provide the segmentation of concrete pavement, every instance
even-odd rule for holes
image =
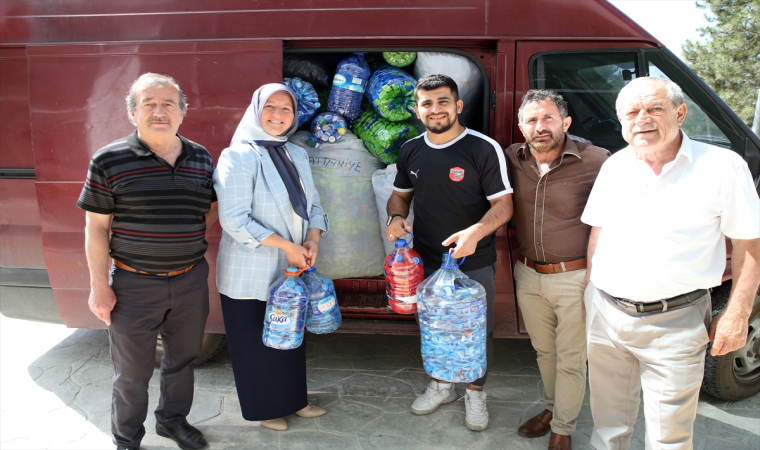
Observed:
[[[423,392],[429,380],[421,365],[418,337],[344,334],[307,335],[309,401],[327,408],[328,414],[317,419],[287,418],[290,428],[287,432],[274,432],[242,419],[233,376],[226,348],[209,363],[196,368],[196,396],[189,420],[204,433],[212,449],[383,449],[474,449],[547,449],[548,436],[526,440],[515,433],[521,423],[542,410],[540,377],[529,341],[497,339],[493,364],[486,387],[491,425],[483,432],[471,432],[464,427],[464,403],[461,399],[427,416],[413,416],[408,410],[414,398]],[[73,330],[54,325],[15,320],[0,316],[0,449],[110,449],[109,414],[112,370],[107,337],[103,330]],[[737,402],[724,402],[702,395],[695,430],[696,449],[760,449],[760,395]],[[155,435],[153,411],[157,405],[158,378],[156,370],[150,386],[151,402],[142,449],[177,449],[173,442]],[[587,449],[592,425],[587,395],[573,440],[576,449]],[[634,436],[634,448],[643,448],[644,428],[641,413]],[[459,385],[456,392],[463,396],[465,385]]]

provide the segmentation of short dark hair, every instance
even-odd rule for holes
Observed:
[[[448,87],[451,91],[454,97],[455,102],[459,100],[458,91],[458,87],[455,81],[451,78],[443,74],[438,73],[432,74],[425,75],[418,79],[414,91],[415,104],[418,99],[418,93],[420,90],[427,91],[434,90],[443,87]]]
[[[552,90],[544,89],[531,89],[523,96],[522,103],[518,111],[518,119],[519,123],[522,123],[523,115],[523,109],[527,104],[540,102],[546,100],[552,101],[558,107],[562,121],[569,115],[568,110],[568,105],[563,96]]]

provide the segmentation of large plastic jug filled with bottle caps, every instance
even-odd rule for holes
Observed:
[[[299,277],[304,270],[289,266],[285,271],[285,275],[276,280],[269,288],[262,339],[265,345],[272,348],[286,350],[299,347],[303,343],[306,306],[309,298],[309,294],[305,284]]]
[[[317,334],[324,334],[332,332],[338,329],[342,322],[342,319],[333,282],[331,279],[317,271],[313,266],[309,266],[301,276],[301,281],[303,281],[309,293],[308,303],[306,309],[306,318],[305,326],[308,331]]]
[[[424,368],[431,377],[439,380],[451,382],[472,382],[482,377],[486,371],[487,302],[485,289],[482,285],[468,277],[458,269],[464,259],[459,263],[448,253],[444,253],[441,268],[435,272],[418,286],[418,313],[421,336],[421,349]]]
[[[395,250],[386,257],[384,266],[386,290],[389,306],[396,312],[400,314],[414,314],[417,310],[417,299],[418,285],[424,280],[424,270],[422,260],[419,254],[409,247],[414,235],[409,233],[409,240],[399,238],[395,242]]]
[[[339,62],[333,81],[327,107],[329,111],[338,113],[348,119],[353,120],[360,114],[360,108],[362,100],[370,74],[370,69],[361,53],[356,53]]]

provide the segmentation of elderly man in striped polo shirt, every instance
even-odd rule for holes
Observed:
[[[212,184],[213,160],[205,148],[176,134],[187,110],[186,99],[176,81],[168,76],[146,73],[133,82],[126,99],[129,119],[137,127],[135,132],[100,149],[91,159],[88,175],[77,205],[86,211],[85,245],[91,280],[89,303],[91,311],[108,325],[114,373],[111,416],[113,440],[119,450],[138,449],[145,432],[144,423],[148,407],[148,384],[153,372],[157,335],[161,333],[165,353],[162,360],[159,404],[155,412],[157,434],[174,440],[182,449],[198,449],[206,445],[203,434],[185,421],[193,400],[194,380],[192,364],[200,355],[205,324],[209,309],[207,280],[209,268],[204,256],[207,246],[204,233],[216,219],[216,198]]]

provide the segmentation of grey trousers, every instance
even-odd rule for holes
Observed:
[[[488,372],[488,366],[490,366],[493,360],[493,329],[495,322],[495,314],[494,310],[496,290],[495,283],[496,263],[482,268],[462,272],[466,275],[481,284],[485,288],[487,305],[487,327],[486,350],[486,363],[487,367],[484,375],[470,384],[477,386],[482,386],[486,383]],[[425,266],[424,271],[425,279],[434,273],[437,269],[432,269]],[[417,314],[415,312],[415,317],[419,323]]]
[[[161,364],[160,395],[155,415],[158,422],[168,427],[176,427],[184,421],[191,408],[194,390],[193,362],[200,356],[205,325],[209,310],[207,279],[210,268],[204,258],[187,273],[172,277],[162,277],[133,273],[112,267],[111,282],[117,301],[111,315],[112,323],[109,327],[110,352],[114,368],[111,415],[114,444],[138,447],[145,433],[144,423],[148,408],[148,388],[155,364],[157,335],[161,333],[164,352]]]

